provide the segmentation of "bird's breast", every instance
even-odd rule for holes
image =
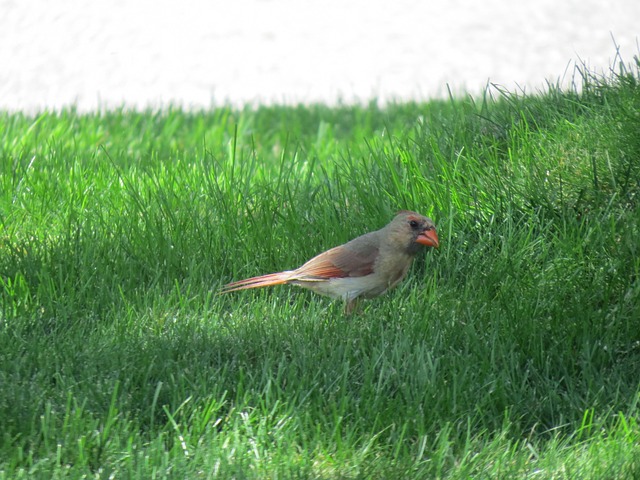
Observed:
[[[388,288],[394,288],[397,284],[401,282],[406,275],[409,269],[410,263],[405,263],[407,264],[397,266],[395,269],[391,270],[387,283],[388,283]]]

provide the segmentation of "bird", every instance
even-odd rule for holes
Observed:
[[[330,249],[314,257],[296,269],[267,274],[233,282],[222,287],[221,294],[256,288],[287,284],[299,286],[310,290],[318,294],[334,298],[340,298],[345,301],[345,313],[350,314],[356,309],[359,299],[376,297],[395,287],[404,279],[415,256],[426,247],[439,248],[439,240],[434,223],[430,218],[412,211],[402,210],[397,213],[390,223],[378,230],[364,234],[342,245]]]

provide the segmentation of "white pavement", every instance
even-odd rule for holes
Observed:
[[[532,92],[573,72],[573,63],[582,61],[597,71],[607,71],[616,54],[614,38],[626,63],[640,53],[640,1],[636,0],[269,0],[0,0],[0,110],[29,111],[75,105],[80,111],[124,105],[135,108],[175,105],[198,108],[227,103],[239,105],[249,102],[278,103],[354,101],[423,99],[446,96],[448,87],[456,94],[478,94],[490,80],[511,90],[520,87]]]

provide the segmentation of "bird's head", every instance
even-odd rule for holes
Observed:
[[[439,248],[439,240],[434,223],[431,219],[415,212],[407,211],[400,211],[391,223],[398,236],[408,241],[407,248],[410,253],[416,253],[423,246]]]

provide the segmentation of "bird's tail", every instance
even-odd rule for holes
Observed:
[[[285,284],[291,279],[291,271],[284,271],[250,278],[230,283],[224,286],[220,292],[222,294],[247,289],[264,287]]]

